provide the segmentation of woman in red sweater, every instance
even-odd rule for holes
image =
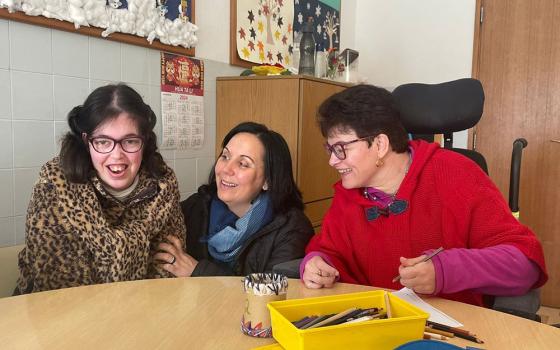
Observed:
[[[329,164],[339,172],[341,179],[334,185],[335,193],[333,202],[323,221],[321,232],[314,237],[307,247],[307,254],[300,267],[302,279],[308,288],[330,287],[337,281],[397,289],[406,286],[419,293],[439,295],[443,297],[482,306],[482,295],[520,295],[545,283],[548,279],[541,244],[531,230],[517,221],[512,215],[502,195],[486,174],[471,160],[455,152],[443,149],[438,144],[421,141],[409,141],[390,93],[384,89],[368,85],[358,85],[332,96],[323,103],[319,110],[320,129],[327,140],[325,147],[330,155]],[[430,260],[422,262],[426,255],[441,246],[445,250]],[[396,276],[400,276],[400,281],[394,281]]]

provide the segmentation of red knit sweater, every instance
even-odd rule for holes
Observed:
[[[520,224],[512,215],[502,195],[486,174],[471,160],[454,152],[442,149],[436,144],[430,144],[423,141],[413,141],[409,144],[414,150],[414,158],[408,173],[400,186],[397,198],[407,200],[410,205],[405,212],[397,215],[383,216],[368,222],[365,211],[376,204],[362,196],[362,189],[344,189],[339,181],[334,185],[335,191],[333,202],[323,221],[321,232],[314,237],[307,247],[306,252],[319,251],[327,255],[340,273],[340,282],[351,283],[398,289],[403,286],[391,281],[398,273],[399,257],[417,257],[427,250],[442,246],[446,248],[482,248],[503,244],[509,244],[517,248],[541,269],[540,277],[535,287],[543,285],[548,280],[541,244],[530,229]],[[482,305],[482,295],[469,291],[440,296],[477,305]]]

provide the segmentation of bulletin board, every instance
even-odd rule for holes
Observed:
[[[20,0],[10,1],[0,0],[0,18],[96,37],[105,37],[106,39],[189,56],[195,56],[196,35],[195,14],[195,0],[153,0],[153,3],[148,0],[99,0],[88,4],[96,3],[97,8],[71,8],[70,2],[60,2],[68,5],[68,9],[55,11],[45,8],[32,9],[28,7],[22,8],[22,4],[26,4],[30,0]],[[135,8],[147,5],[157,8],[159,12],[156,14],[152,12],[151,16],[133,16],[134,12],[128,11],[128,6],[141,11]],[[99,16],[93,19],[95,11],[106,11],[103,17]],[[120,22],[115,19],[120,17],[124,18]],[[99,24],[98,28],[90,23]],[[15,7],[7,8],[10,4]]]

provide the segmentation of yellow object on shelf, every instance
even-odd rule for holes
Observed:
[[[376,319],[357,323],[345,324],[308,329],[298,329],[291,323],[306,316],[336,313],[354,307],[363,309],[376,307],[385,309],[385,290],[372,291],[314,298],[296,299],[269,303],[268,307],[271,313],[272,332],[274,337],[285,350],[351,349],[355,350],[386,349],[392,349],[407,342],[423,338],[425,323],[429,315],[418,308],[391,294],[388,296],[393,317],[386,319]]]

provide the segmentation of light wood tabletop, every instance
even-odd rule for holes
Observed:
[[[0,299],[0,348],[5,349],[225,349],[248,349],[272,343],[272,339],[255,339],[242,334],[240,330],[240,320],[244,305],[244,295],[240,277],[203,277],[134,281],[65,289]],[[486,343],[480,345],[456,338],[450,339],[450,343],[462,346],[472,346],[488,349],[557,349],[560,343],[560,330],[553,327],[494,311],[438,298],[425,298],[426,301],[464,324],[464,328],[477,334]],[[309,290],[297,280],[289,280],[288,299],[319,296],[371,290],[376,288],[339,283],[333,289]]]

